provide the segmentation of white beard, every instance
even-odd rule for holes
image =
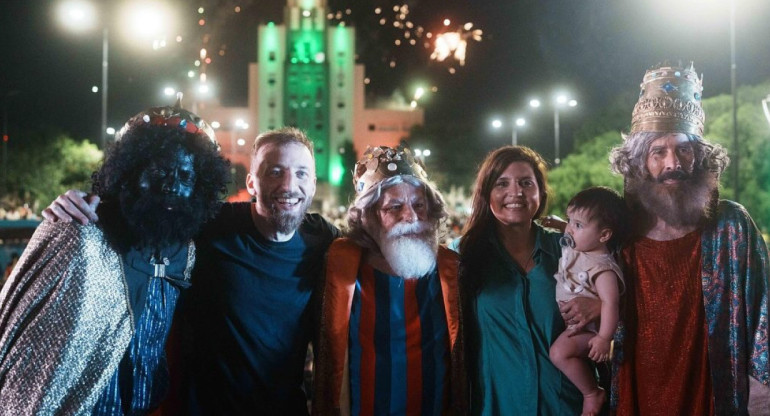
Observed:
[[[434,229],[424,222],[417,222],[412,224],[404,223],[397,224],[388,232],[381,232],[380,239],[380,249],[383,256],[394,273],[406,279],[416,279],[431,273],[436,266],[438,244],[438,240]]]

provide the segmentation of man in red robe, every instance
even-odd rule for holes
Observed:
[[[770,364],[768,360],[768,251],[759,231],[744,208],[735,202],[718,199],[718,180],[728,162],[726,150],[703,139],[704,115],[701,104],[702,82],[691,66],[687,68],[665,66],[647,71],[642,82],[640,98],[634,109],[630,134],[624,136],[624,143],[612,152],[613,171],[624,175],[626,197],[633,212],[635,236],[623,253],[628,286],[624,324],[617,337],[619,370],[614,381],[618,415],[693,415],[766,414],[770,408]]]

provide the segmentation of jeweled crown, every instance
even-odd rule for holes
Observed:
[[[427,182],[427,176],[421,165],[417,162],[408,148],[393,148],[385,146],[380,146],[376,147],[368,147],[362,159],[356,162],[354,172],[354,182],[356,193],[361,194],[383,180],[398,175],[410,175]]]
[[[190,133],[200,135],[206,138],[219,147],[213,128],[201,118],[195,114],[182,108],[181,102],[182,98],[182,93],[178,93],[176,102],[174,106],[156,107],[152,107],[145,110],[130,118],[116,135],[115,140],[119,140],[134,127],[145,124],[165,126],[181,129]]]
[[[703,89],[702,84],[702,76],[699,78],[691,62],[689,68],[666,66],[646,71],[642,82],[639,99],[633,110],[632,117],[631,133],[644,131],[649,132],[671,132],[695,134],[703,137],[705,115],[701,102]]]

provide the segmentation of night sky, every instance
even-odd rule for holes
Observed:
[[[430,51],[422,47],[395,47],[392,42],[400,33],[389,25],[380,26],[373,10],[379,6],[392,15],[392,7],[403,2],[360,0],[329,0],[330,11],[352,9],[342,20],[357,27],[359,62],[366,64],[371,83],[366,91],[371,95],[411,94],[416,80],[438,87],[438,92],[425,97],[426,124],[462,123],[485,140],[505,139],[487,128],[492,116],[505,116],[523,110],[532,95],[545,99],[560,85],[579,101],[578,107],[563,114],[562,123],[567,132],[616,103],[631,106],[644,70],[662,61],[694,61],[696,70],[704,74],[705,98],[730,91],[729,0],[641,0],[426,0],[408,1],[410,20],[430,31],[441,31],[443,18],[450,18],[453,28],[469,21],[484,31],[482,42],[469,42],[466,66],[428,60]],[[7,107],[9,132],[51,125],[78,138],[95,137],[100,125],[100,95],[91,92],[91,85],[101,85],[101,31],[75,35],[62,28],[54,17],[54,0],[5,0],[0,3],[0,98]],[[141,48],[119,37],[117,3],[104,2],[112,35],[110,46],[109,126],[117,127],[144,107],[169,103],[159,92],[168,83],[183,87],[205,34],[211,34],[210,51],[224,47],[224,56],[216,56],[207,73],[223,104],[245,106],[247,63],[255,61],[257,24],[269,22],[282,23],[284,0],[206,0],[201,2],[167,1],[175,11],[183,41],[154,52],[147,40]],[[737,63],[739,84],[752,84],[770,79],[770,0],[737,0]],[[552,137],[552,121],[546,109],[521,136]],[[198,26],[197,6],[206,7],[207,26]],[[449,66],[455,66],[456,74],[449,74]],[[390,59],[396,62],[395,68],[389,68]]]

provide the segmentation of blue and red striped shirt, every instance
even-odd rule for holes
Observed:
[[[350,315],[350,357],[351,409],[353,415],[441,415],[448,403],[449,381],[449,339],[440,281],[437,270],[422,278],[409,280],[383,273],[364,263],[360,269],[356,284]]]

